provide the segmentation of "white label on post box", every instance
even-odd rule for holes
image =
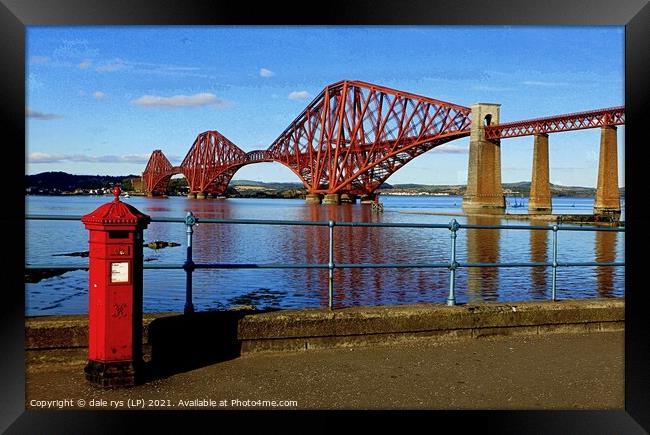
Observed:
[[[111,283],[119,283],[128,282],[128,262],[115,262],[111,264]]]

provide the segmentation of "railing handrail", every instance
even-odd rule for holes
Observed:
[[[599,227],[563,226],[556,224],[545,226],[460,224],[454,218],[447,224],[366,222],[304,221],[247,219],[221,219],[199,218],[188,212],[186,218],[162,217],[152,217],[150,222],[182,223],[186,225],[187,245],[186,261],[182,264],[144,264],[143,269],[184,269],[187,275],[185,313],[190,313],[194,311],[192,299],[192,273],[197,269],[328,269],[328,308],[333,309],[334,277],[334,269],[373,268],[448,268],[450,272],[450,287],[446,305],[456,305],[455,288],[456,271],[458,268],[483,267],[552,267],[552,277],[551,300],[556,301],[557,267],[582,267],[625,266],[625,262],[559,262],[557,257],[558,249],[558,231],[598,231],[625,232],[625,227]],[[193,226],[200,223],[220,224],[290,225],[295,226],[321,226],[329,228],[328,263],[309,264],[305,263],[269,263],[265,264],[249,263],[195,263],[192,259],[192,244]],[[451,231],[451,254],[449,262],[427,263],[335,263],[334,258],[334,240],[333,233],[335,227],[376,227],[446,229]],[[544,230],[553,232],[553,245],[552,261],[548,262],[474,263],[456,262],[456,245],[457,233],[459,229],[478,230],[512,229],[517,230]],[[81,220],[81,216],[25,214],[26,220]],[[89,269],[89,266],[69,265],[26,265],[24,269]]]
[[[205,223],[216,224],[271,225],[306,226],[321,226],[326,227],[330,226],[330,221],[275,220],[261,219],[229,219],[203,218],[194,216],[197,224]],[[404,228],[449,229],[451,224],[415,223],[369,222],[332,221],[336,227],[371,227]],[[490,225],[457,223],[458,228],[471,229],[502,229],[525,230],[538,230],[553,231],[553,225],[546,226],[532,225]],[[558,230],[567,231],[596,231],[625,232],[625,226],[611,227],[584,227],[578,223],[571,223],[567,224],[557,224]],[[55,215],[25,214],[25,220],[58,220],[81,221],[82,215]],[[151,217],[151,222],[178,223],[185,223],[185,218],[167,217]]]

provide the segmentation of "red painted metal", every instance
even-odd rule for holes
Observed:
[[[154,150],[143,173],[143,179],[145,183],[147,193],[156,194],[164,194],[170,179],[173,175],[179,172],[169,161],[162,152],[161,150]]]
[[[91,382],[104,386],[123,384],[131,384],[133,380],[133,363],[137,365],[141,356],[142,292],[142,233],[150,221],[150,217],[143,214],[133,207],[119,201],[120,188],[115,188],[115,200],[103,205],[81,219],[89,233],[89,340],[88,357],[89,363],[86,368],[87,377]],[[115,362],[119,363],[114,371],[103,369]]]
[[[623,125],[625,122],[624,106],[619,107],[574,113],[501,124],[485,127],[485,139],[499,139],[538,134],[545,133],[553,133],[584,129],[601,127],[608,125]]]
[[[202,192],[217,195],[224,194],[230,181],[237,170],[242,166],[253,163],[272,161],[267,150],[257,150],[246,153],[218,132],[214,131],[207,131],[198,135],[180,166],[173,166],[160,150],[154,150],[143,174],[147,193],[156,194],[164,194],[172,175],[183,174],[187,179],[190,192]]]
[[[191,192],[217,192],[222,188],[224,183],[227,185],[234,172],[228,176],[228,172],[246,162],[246,153],[217,131],[208,131],[199,134],[180,166],[180,170],[186,178]]]
[[[273,160],[268,150],[255,150],[247,153],[246,159],[248,163],[267,162],[272,162]]]
[[[341,81],[325,88],[273,143],[268,150],[274,160],[283,163],[299,176],[310,193],[336,193],[369,194],[377,188],[393,173],[416,157],[444,143],[469,134],[469,108],[417,95],[359,81]]]
[[[181,173],[187,178],[190,191],[223,194],[236,171],[244,165],[260,162],[278,162],[290,168],[300,179],[310,193],[345,193],[363,195],[371,194],[396,171],[416,157],[440,145],[470,135],[470,108],[418,95],[360,81],[342,81],[326,87],[266,150],[257,150],[246,153],[217,131],[200,133],[180,166],[174,168],[159,149],[153,152],[143,175],[148,193],[163,193],[172,175]],[[495,139],[624,124],[624,107],[617,107],[503,124],[485,127],[486,139]]]

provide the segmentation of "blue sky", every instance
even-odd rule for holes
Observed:
[[[31,27],[27,28],[26,80],[27,174],[59,170],[75,174],[140,175],[153,149],[161,149],[174,164],[179,164],[200,132],[216,129],[244,150],[265,149],[326,85],[345,79],[362,80],[466,106],[479,102],[501,103],[501,122],[624,105],[624,27],[432,26],[288,27],[200,26]],[[594,129],[550,135],[550,182],[567,185],[596,186],[600,130]],[[417,158],[389,178],[388,183],[466,184],[469,138],[463,138]],[[502,140],[502,182],[530,181],[533,137]],[[290,170],[275,162],[243,167],[234,178],[267,181],[300,181]],[[620,186],[624,186],[624,127],[618,129]]]

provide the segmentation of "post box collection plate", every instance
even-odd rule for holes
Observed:
[[[129,277],[129,262],[111,262],[111,283],[125,283],[129,282],[128,275]]]

